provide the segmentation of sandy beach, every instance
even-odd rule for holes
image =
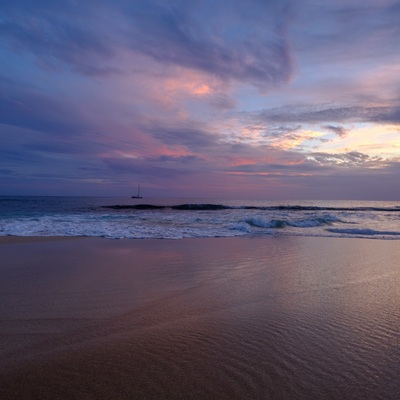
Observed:
[[[400,399],[400,246],[398,241],[309,237],[261,237],[161,240],[112,240],[96,238],[56,238],[48,239],[4,237],[0,239],[0,399],[383,399]]]

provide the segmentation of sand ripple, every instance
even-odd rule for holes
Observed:
[[[84,241],[86,247],[80,248],[69,242],[57,249],[61,260],[73,246],[82,258],[89,248],[96,264],[70,270],[67,274],[78,281],[92,274],[97,280],[85,296],[79,298],[80,310],[72,300],[67,301],[57,294],[75,291],[83,296],[79,286],[61,284],[44,291],[42,299],[54,299],[45,312],[33,294],[29,308],[22,300],[19,309],[16,302],[12,319],[7,309],[1,309],[2,339],[0,370],[0,397],[6,399],[314,399],[398,399],[400,392],[399,328],[400,324],[400,272],[397,265],[400,251],[394,242],[308,238],[283,238],[279,239],[233,239],[168,242],[114,242]],[[24,282],[21,275],[5,276],[2,295],[6,298],[18,286],[21,299],[41,280]],[[143,262],[139,270],[128,262],[132,257]],[[54,282],[60,282],[65,270],[60,269]],[[112,266],[114,270],[113,281],[105,271]],[[149,250],[157,254],[158,263],[154,262],[156,255],[149,257]]]

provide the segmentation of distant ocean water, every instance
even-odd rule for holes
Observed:
[[[250,235],[290,235],[340,237],[353,237],[400,240],[400,202],[340,201],[260,201],[193,199],[172,199],[148,198],[142,199],[91,197],[52,197],[0,196],[0,236],[80,236],[118,238],[156,238],[177,239],[187,237],[224,237]]]

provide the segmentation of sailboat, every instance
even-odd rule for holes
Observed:
[[[132,196],[132,198],[134,198],[141,199],[142,197],[140,194],[140,184],[138,184],[137,195]]]

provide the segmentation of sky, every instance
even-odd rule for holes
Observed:
[[[400,1],[382,0],[319,1],[314,0],[65,0],[1,0],[0,15],[0,195],[76,195],[129,196],[135,194],[138,182],[145,197],[189,197],[251,199],[309,199],[400,200]]]

